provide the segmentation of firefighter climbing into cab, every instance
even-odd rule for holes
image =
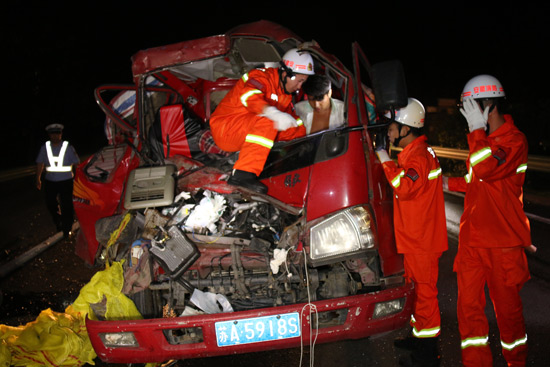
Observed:
[[[310,54],[294,48],[287,51],[282,58],[279,68],[262,68],[254,69],[245,74],[219,104],[210,119],[210,126],[215,143],[222,149],[229,152],[239,151],[239,156],[233,167],[233,172],[228,180],[228,184],[243,187],[259,193],[267,194],[267,186],[259,181],[258,177],[262,171],[270,151],[275,141],[285,141],[304,136],[306,132],[303,123],[294,110],[294,96],[300,89],[309,76],[314,74],[314,63]]]

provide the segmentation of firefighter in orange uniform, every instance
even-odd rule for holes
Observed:
[[[526,138],[515,126],[511,116],[503,113],[505,108],[505,93],[500,82],[491,75],[478,75],[466,83],[461,97],[463,105],[461,111],[467,120],[470,132],[468,136],[469,154],[467,161],[468,174],[464,177],[446,178],[444,185],[450,190],[465,192],[464,212],[461,218],[458,251],[454,264],[458,285],[458,302],[457,309],[462,351],[463,366],[492,366],[492,356],[488,341],[489,329],[484,309],[486,302],[484,288],[488,286],[497,318],[503,354],[509,366],[525,366],[527,350],[527,336],[524,322],[522,304],[519,292],[523,285],[530,278],[524,249],[535,250],[531,243],[529,222],[523,210],[522,191],[527,166],[528,150]]]
[[[385,174],[394,191],[394,226],[397,250],[404,255],[405,276],[415,284],[416,300],[411,321],[412,335],[394,342],[397,347],[412,350],[411,360],[401,361],[403,365],[418,366],[438,366],[440,362],[438,348],[438,337],[440,333],[440,313],[437,296],[437,285],[440,256],[448,247],[441,169],[437,158],[433,150],[427,143],[427,137],[421,132],[424,125],[425,109],[417,99],[409,98],[407,106],[395,112],[395,116],[388,129],[388,135],[392,144],[403,149],[399,154],[397,164],[391,160],[383,144],[377,144],[376,153],[383,166]]]
[[[314,66],[311,54],[290,48],[283,57],[279,68],[255,69],[244,75],[224,98],[217,107],[210,119],[210,125],[214,141],[222,149],[229,152],[239,151],[239,157],[234,165],[232,174],[228,181],[229,184],[244,187],[259,193],[267,193],[267,186],[258,180],[268,155],[275,141],[282,141],[294,139],[305,135],[305,129],[301,120],[294,111],[293,94],[299,91],[303,83],[307,80],[308,76],[314,74]]]

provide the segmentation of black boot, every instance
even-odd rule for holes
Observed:
[[[440,356],[438,350],[438,338],[436,337],[434,338],[418,338],[417,347],[413,350],[411,354],[410,359],[402,359],[398,362],[401,366],[412,367],[440,367]]]
[[[228,180],[228,184],[236,186],[240,186],[261,194],[266,194],[268,190],[267,186],[259,181],[257,176],[253,173],[245,171],[235,169],[231,176]]]
[[[399,338],[394,340],[394,346],[398,348],[411,351],[417,349],[417,348],[419,344],[418,338],[412,336],[408,336],[404,338]]]

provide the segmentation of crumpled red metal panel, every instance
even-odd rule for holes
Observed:
[[[230,48],[230,39],[225,35],[220,35],[199,39],[193,40],[142,50],[132,56],[132,71],[134,78],[148,72],[172,65],[209,58],[220,55],[226,54]]]
[[[226,54],[230,50],[231,37],[238,36],[257,36],[266,38],[281,42],[287,39],[294,39],[301,42],[301,38],[285,27],[269,21],[261,20],[256,22],[240,25],[233,28],[223,35],[219,35],[162,46],[139,51],[132,56],[132,71],[134,78],[148,72],[172,65],[198,60],[204,59]]]

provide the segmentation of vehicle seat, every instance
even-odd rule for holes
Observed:
[[[150,141],[155,149],[165,158],[173,157],[175,155],[180,155],[192,157],[200,152],[199,143],[199,133],[203,128],[203,123],[200,118],[193,115],[180,104],[170,105],[161,107],[159,111],[159,117],[152,126],[150,132]]]

